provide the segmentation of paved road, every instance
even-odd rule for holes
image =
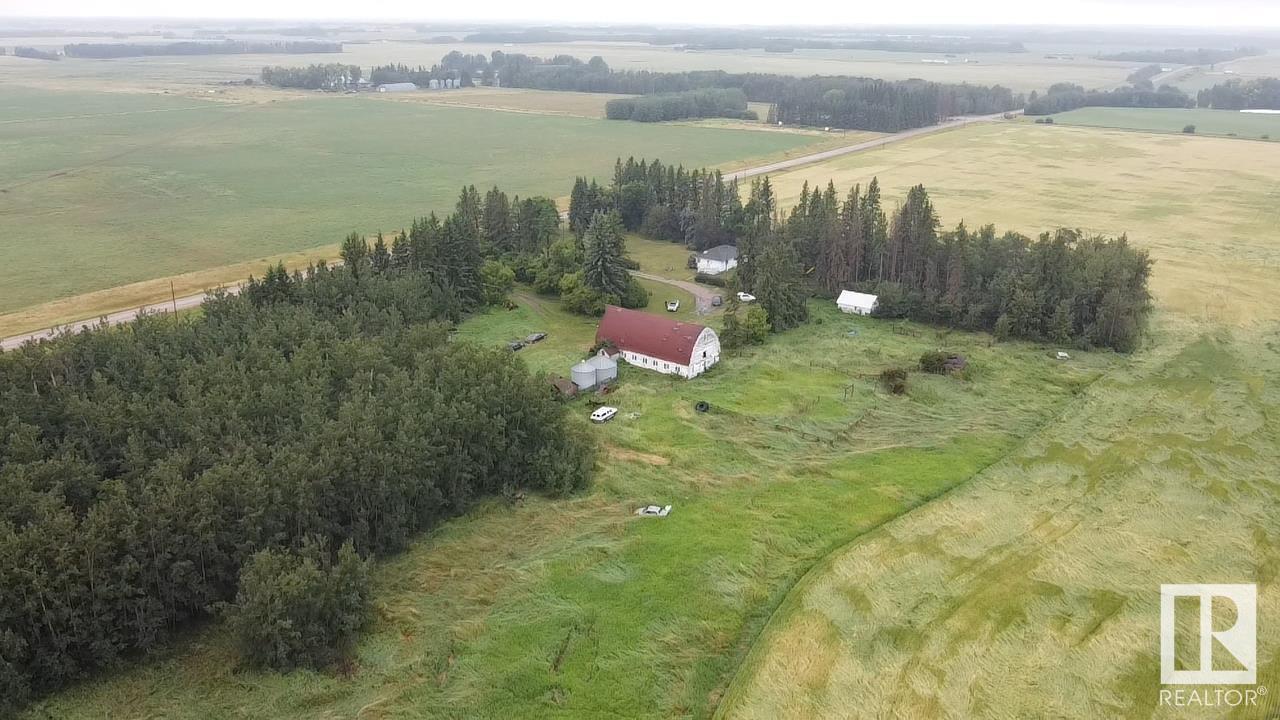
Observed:
[[[944,131],[974,123],[996,120],[1002,118],[1002,113],[983,116],[967,116],[931,126],[909,130],[842,147],[742,170],[727,174],[727,179],[743,179],[790,169],[840,156],[866,151],[928,134]],[[160,313],[173,311],[175,303],[171,300],[132,309],[119,311],[97,318],[79,321],[60,326],[0,339],[0,351],[14,349],[29,341],[49,338],[65,330],[76,332],[103,322],[112,325],[133,321],[140,313]],[[636,275],[655,281],[667,283],[688,291],[697,299],[699,315],[710,311],[711,297],[718,293],[700,285],[637,272]],[[178,310],[197,307],[208,297],[205,292],[177,298],[176,305]],[[238,292],[239,286],[228,287],[229,292]]]

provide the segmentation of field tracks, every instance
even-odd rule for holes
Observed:
[[[807,589],[828,570],[852,546],[888,525],[901,520],[910,514],[966,487],[993,467],[1022,451],[1046,429],[1087,403],[1097,382],[1125,368],[1120,366],[1108,372],[1099,373],[1082,386],[1076,398],[1069,402],[1028,433],[1005,453],[982,466],[966,479],[912,504],[899,514],[833,543],[807,567],[787,589],[750,638],[741,638],[735,651],[741,658],[724,690],[714,701],[714,709],[711,716],[716,720],[724,720],[730,717],[737,703],[752,681],[754,672],[768,648],[771,637],[780,630],[785,619],[803,598]]]

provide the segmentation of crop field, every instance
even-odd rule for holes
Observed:
[[[176,290],[192,292],[215,282],[241,279],[243,266],[222,278],[198,272],[258,259],[327,248],[349,232],[397,231],[419,214],[450,209],[462,184],[500,185],[507,193],[565,195],[577,174],[609,175],[616,156],[659,157],[694,165],[739,165],[751,158],[784,157],[822,139],[813,135],[691,126],[662,126],[516,113],[346,96],[328,96],[259,103],[230,103],[155,95],[64,93],[8,87],[0,103],[0,230],[6,262],[0,270],[0,324],[15,332],[21,328],[2,314],[28,309],[21,319],[28,329],[113,309],[110,292],[96,294],[91,304],[58,302],[70,297],[186,273],[201,285]]]
[[[1111,235],[1127,234],[1132,242],[1150,250],[1157,263],[1151,285],[1160,305],[1184,315],[1216,321],[1241,323],[1280,319],[1280,306],[1273,301],[1280,272],[1280,245],[1275,232],[1280,223],[1280,144],[1198,137],[1008,123],[974,125],[808,166],[770,177],[784,204],[794,200],[804,182],[825,184],[832,179],[841,193],[878,175],[889,208],[912,185],[924,183],[945,226],[995,223],[998,229],[1033,234],[1065,225]]]
[[[1280,115],[1255,114],[1220,110],[1197,109],[1113,108],[1082,108],[1052,116],[1056,124],[1148,131],[1167,133],[1181,133],[1186,125],[1194,125],[1197,135],[1232,136],[1243,139],[1280,141]]]
[[[605,117],[605,106],[609,100],[631,96],[618,94],[546,91],[510,88],[477,87],[446,91],[381,94],[376,99],[392,102],[409,102],[430,103],[540,114],[565,115],[597,119]]]

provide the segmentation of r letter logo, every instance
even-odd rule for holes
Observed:
[[[1256,680],[1257,601],[1256,586],[1249,584],[1163,584],[1161,588],[1161,684],[1254,684]],[[1183,627],[1199,627],[1198,669],[1177,669],[1177,625],[1175,621],[1176,601],[1178,597],[1193,597],[1199,600],[1198,623]],[[1232,626],[1219,630],[1214,629],[1214,598],[1219,599],[1218,608],[1223,609],[1223,599],[1234,605],[1236,617]],[[1240,669],[1214,670],[1215,651],[1220,665]]]

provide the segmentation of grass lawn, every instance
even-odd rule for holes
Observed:
[[[1221,110],[1196,109],[1108,108],[1084,108],[1052,116],[1057,124],[1175,133],[1181,133],[1186,125],[1195,125],[1197,135],[1233,136],[1245,139],[1261,139],[1280,140],[1280,115],[1255,114]],[[1025,122],[1031,122],[1033,118],[1025,118]]]
[[[1055,363],[1045,348],[1022,344],[990,346],[987,336],[938,332],[912,325],[901,335],[887,322],[841,315],[826,303],[814,304],[815,322],[723,362],[695,381],[678,381],[624,365],[619,389],[606,401],[622,409],[615,421],[593,428],[605,451],[593,490],[566,502],[489,503],[438,530],[378,568],[378,620],[360,648],[355,674],[345,679],[304,672],[285,676],[235,671],[228,639],[216,625],[178,644],[173,653],[54,697],[30,710],[28,717],[290,717],[341,716],[494,718],[501,717],[705,716],[789,585],[829,550],[940,494],[1001,457],[1118,361],[1111,354],[1081,355],[1074,363]],[[532,366],[555,370],[582,355],[594,334],[594,324],[559,312],[553,305],[519,300],[519,310],[491,312],[463,323],[460,339],[495,343],[540,329],[549,339],[520,353]],[[925,350],[941,346],[963,351],[974,365],[969,379],[914,375],[908,397],[886,396],[873,377],[882,367],[911,363]],[[633,508],[652,502],[675,505],[671,516],[661,520],[635,518]],[[574,401],[572,411],[584,417],[600,401],[589,397]],[[699,399],[712,403],[710,414],[693,412]]]
[[[382,100],[369,97],[314,97],[266,103],[230,103],[133,94],[69,94],[7,87],[0,105],[0,246],[7,262],[0,269],[0,315],[86,293],[263,258],[327,247],[351,231],[399,230],[419,214],[448,211],[464,182],[487,188],[497,183],[510,194],[566,194],[576,174],[607,176],[617,155],[670,159],[694,166],[740,163],[748,158],[781,156],[815,141],[812,135],[618,122]],[[80,316],[91,316],[109,308],[87,307]]]

